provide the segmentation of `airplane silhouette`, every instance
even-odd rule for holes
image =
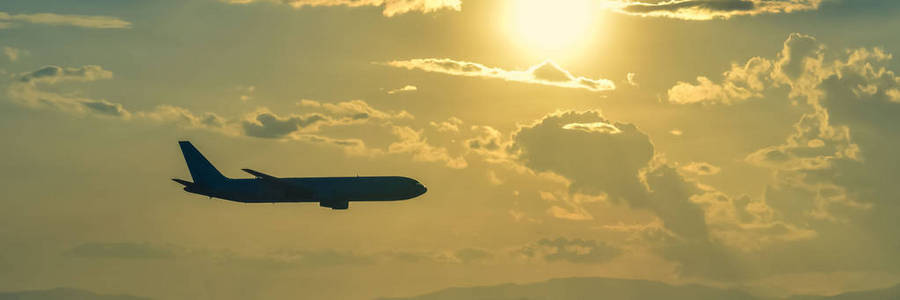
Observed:
[[[318,202],[320,206],[335,209],[347,209],[350,201],[393,201],[410,199],[424,194],[427,190],[424,185],[411,178],[396,176],[354,177],[326,177],[280,178],[249,169],[241,169],[256,177],[247,179],[234,179],[223,176],[189,141],[178,141],[194,183],[174,177],[172,180],[184,185],[184,190],[191,193],[243,203],[308,202]]]

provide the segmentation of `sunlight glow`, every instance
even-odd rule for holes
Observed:
[[[589,34],[594,24],[596,13],[595,1],[589,0],[511,0],[510,5],[511,18],[508,25],[511,29],[509,33],[529,50],[550,53],[562,52],[570,49],[589,38]]]

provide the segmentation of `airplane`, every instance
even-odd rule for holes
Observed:
[[[338,210],[349,209],[349,201],[394,201],[410,199],[424,194],[427,190],[425,186],[412,178],[396,176],[354,177],[327,177],[281,178],[250,169],[241,169],[256,178],[233,179],[224,176],[188,141],[179,141],[179,145],[188,167],[189,171],[194,182],[173,178],[172,180],[184,186],[184,190],[191,193],[243,203],[310,202],[318,202],[320,206]]]

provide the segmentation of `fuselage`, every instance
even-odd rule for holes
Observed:
[[[395,176],[377,176],[375,177],[321,177],[299,178],[279,178],[280,182],[276,183],[259,178],[245,179],[226,179],[216,182],[199,183],[184,189],[189,192],[232,201],[249,203],[292,202],[335,202],[358,201],[391,201],[411,199],[425,193],[427,189],[419,182],[411,178]]]
[[[241,169],[257,178],[237,179],[227,178],[220,172],[188,141],[180,141],[179,144],[191,175],[193,182],[176,178],[172,180],[184,186],[184,190],[191,193],[233,201],[247,203],[304,202],[318,202],[321,206],[336,209],[348,209],[350,201],[392,201],[410,199],[423,194],[428,190],[422,184],[412,178],[397,176],[355,177],[328,177],[282,178],[249,169]]]

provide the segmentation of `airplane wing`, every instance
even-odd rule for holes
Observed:
[[[242,170],[262,180],[284,188],[288,190],[296,193],[302,196],[309,197],[311,198],[314,194],[314,190],[302,185],[295,183],[289,182],[277,177],[273,176],[257,171],[250,169],[246,168]]]

